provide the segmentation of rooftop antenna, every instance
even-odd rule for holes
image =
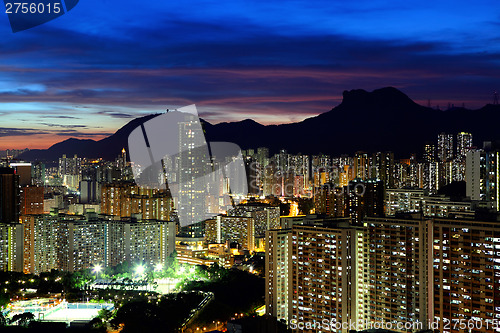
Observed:
[[[499,103],[499,99],[498,92],[496,91],[494,91],[493,102],[494,105],[498,105]]]

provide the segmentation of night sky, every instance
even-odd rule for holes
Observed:
[[[313,1],[309,0],[283,1],[164,1],[82,0],[73,10],[53,21],[26,31],[12,33],[5,13],[0,13],[0,150],[10,148],[44,148],[70,137],[98,139],[111,134],[134,117],[195,103],[202,117],[213,123],[251,118],[265,124],[292,122],[325,112],[340,103],[343,90],[360,88],[370,90],[386,86],[396,86],[419,103],[445,106],[450,103],[476,109],[493,100],[493,91],[500,90],[500,1]]]

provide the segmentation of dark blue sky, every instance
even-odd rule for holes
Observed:
[[[202,117],[212,122],[228,121],[252,118],[263,123],[278,123],[296,121],[327,111],[340,102],[343,90],[359,88],[371,90],[385,86],[395,86],[420,103],[445,106],[449,103],[475,108],[491,102],[493,91],[500,88],[500,3],[496,1],[305,1],[151,1],[83,0],[69,13],[42,26],[12,34],[6,14],[0,15],[0,34],[2,38],[0,57],[0,149],[19,147],[44,147],[69,137],[100,138],[111,133],[134,117],[196,102]]]

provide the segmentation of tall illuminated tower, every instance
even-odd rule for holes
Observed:
[[[478,200],[492,202],[498,211],[500,207],[500,189],[499,185],[500,177],[500,152],[493,150],[478,150],[476,151],[469,151],[466,156],[466,195],[472,199],[470,200]]]
[[[442,133],[438,135],[438,156],[439,160],[443,162],[452,160],[453,158],[453,134],[448,134]]]
[[[9,223],[13,222],[17,223],[19,219],[20,200],[19,185],[19,176],[15,174],[14,169],[8,168],[0,168],[0,223]]]
[[[189,115],[185,115],[185,121],[178,123],[179,129],[179,159],[178,163],[179,197],[177,209],[180,221],[188,221],[192,224],[205,220],[205,215],[206,208],[205,201],[206,197],[205,193],[206,187],[203,176],[207,173],[210,161],[205,150],[199,148],[205,145],[205,138],[197,117]],[[203,237],[203,222],[195,225],[191,228],[192,236]]]
[[[468,152],[473,145],[472,137],[472,133],[461,132],[457,134],[457,157],[461,158],[459,157],[465,158],[466,153]]]
[[[430,143],[426,143],[424,146],[424,151],[423,158],[425,162],[435,162],[436,158],[436,147],[435,145]]]

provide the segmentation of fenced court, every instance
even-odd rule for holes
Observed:
[[[103,303],[99,304],[95,303],[67,303],[63,302],[56,310],[46,314],[40,319],[44,321],[58,321],[69,322],[77,320],[78,321],[89,321],[96,317],[101,309],[107,309],[111,310],[114,308],[113,304]]]
[[[16,314],[27,312],[31,312],[35,315],[35,319],[43,321],[61,322],[65,322],[68,324],[73,321],[89,321],[96,317],[101,309],[106,309],[113,310],[114,305],[109,303],[69,303],[63,300],[43,299],[35,299],[37,300],[22,301],[11,303],[9,307],[8,317],[12,317]]]

